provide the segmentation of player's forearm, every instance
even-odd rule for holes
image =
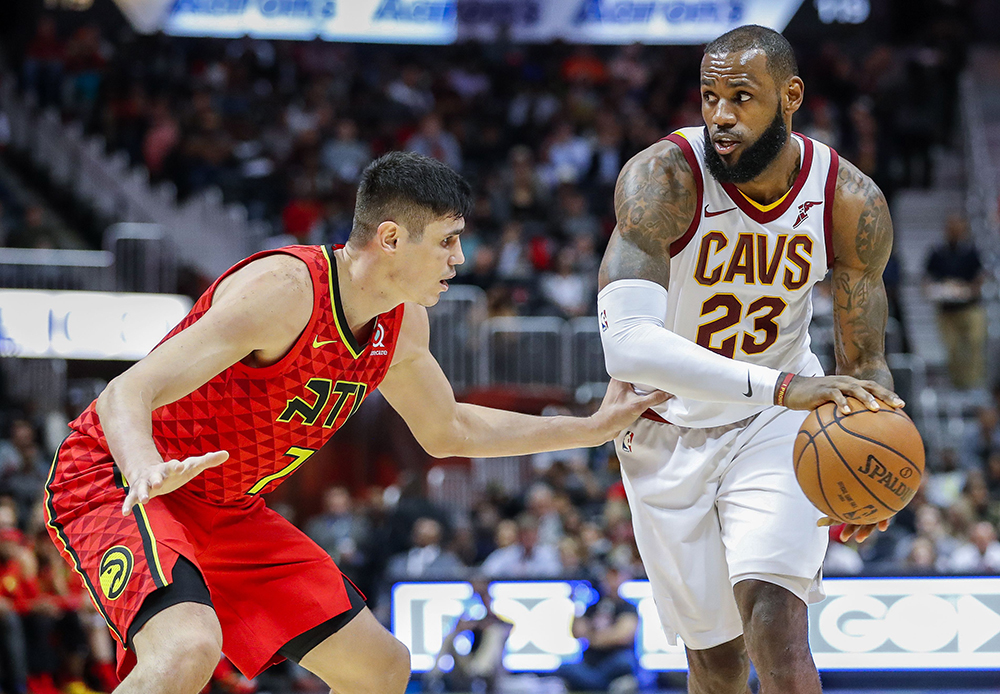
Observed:
[[[448,434],[439,442],[438,456],[487,457],[512,456],[598,445],[610,439],[616,432],[604,431],[599,421],[592,417],[553,416],[549,417],[535,416],[464,403],[459,403],[456,408],[456,416]]]
[[[126,479],[134,479],[136,470],[146,465],[162,462],[162,458],[156,448],[152,435],[152,411],[139,389],[130,387],[115,378],[97,399],[96,409],[110,453]]]
[[[652,282],[641,280],[621,280],[608,285],[599,296],[599,307],[602,323],[601,335],[607,371],[613,378],[646,387],[652,387],[677,396],[712,402],[771,405],[774,401],[774,392],[781,372],[759,365],[737,361],[717,354],[680,336],[665,328],[662,319],[667,309],[667,292]]]

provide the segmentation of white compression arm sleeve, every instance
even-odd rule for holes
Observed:
[[[713,402],[772,405],[776,384],[781,372],[764,366],[734,360],[715,353],[665,328],[664,321],[667,310],[667,291],[660,285],[648,280],[629,279],[613,281],[598,294],[598,311],[601,322],[601,335],[607,370],[611,377],[643,387],[651,387],[682,397]]]

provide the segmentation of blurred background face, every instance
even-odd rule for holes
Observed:
[[[346,489],[342,487],[333,487],[326,492],[324,499],[327,513],[337,516],[348,514],[351,509],[351,499],[350,495]]]
[[[413,531],[413,544],[417,547],[422,548],[440,544],[442,531],[440,524],[435,520],[427,518],[421,518],[415,523]]]

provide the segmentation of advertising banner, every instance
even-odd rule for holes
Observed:
[[[702,44],[741,24],[760,24],[782,31],[803,0],[173,0],[162,29],[173,35],[233,37],[248,35],[253,37],[352,42],[447,44],[466,39],[493,40],[503,33],[515,42],[548,42],[559,39],[572,43],[614,44]],[[118,0],[134,4],[143,0]]]
[[[809,607],[810,643],[819,670],[867,670],[1000,669],[1000,578],[940,578],[888,578],[828,579],[824,582],[828,598]],[[562,663],[580,660],[583,644],[572,636],[572,619],[599,598],[587,581],[538,581],[534,582],[494,582],[489,588],[495,613],[513,624],[503,660],[508,671],[552,672]],[[472,619],[486,610],[468,582],[396,584],[392,592],[392,631],[410,649],[413,670],[422,672],[431,669],[442,643],[460,617]],[[683,642],[670,646],[658,619],[648,581],[631,581],[621,586],[619,595],[635,605],[640,619],[635,646],[641,666],[648,670],[686,670]]]
[[[145,356],[190,310],[192,303],[188,297],[160,294],[25,290],[3,289],[0,293],[0,357],[129,360],[138,360]]]

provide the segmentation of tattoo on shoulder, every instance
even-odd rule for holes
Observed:
[[[696,191],[689,167],[680,148],[673,144],[630,163],[619,178],[615,191],[615,207],[618,229],[622,243],[614,243],[609,249],[610,271],[613,276],[635,276],[658,280],[667,276],[669,262],[669,245],[684,234],[695,214]]]
[[[884,195],[875,183],[849,162],[841,160],[837,186],[838,192],[863,199],[856,229],[854,248],[857,258],[863,266],[869,267],[880,275],[891,253],[893,233],[889,210]]]

